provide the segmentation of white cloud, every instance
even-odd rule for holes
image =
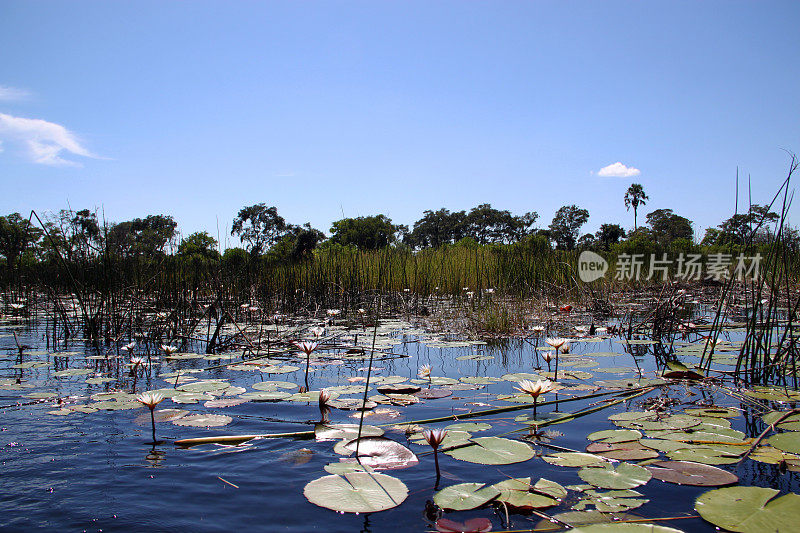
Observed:
[[[21,89],[0,85],[0,101],[9,101],[22,100],[27,98],[31,95],[28,91]]]
[[[640,170],[634,167],[629,167],[620,162],[617,162],[600,169],[597,173],[598,176],[605,177],[617,177],[626,178],[639,176],[642,172]]]
[[[27,155],[34,163],[58,166],[80,166],[79,163],[61,158],[62,152],[66,152],[85,157],[97,158],[91,152],[82,146],[78,138],[65,127],[58,124],[39,119],[22,118],[0,113],[0,142],[4,141],[22,146]]]

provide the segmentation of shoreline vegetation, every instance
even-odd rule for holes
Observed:
[[[736,372],[748,370],[747,380],[766,383],[781,366],[784,376],[797,348],[793,328],[798,305],[800,234],[785,222],[792,198],[790,182],[798,161],[792,157],[788,175],[768,205],[753,204],[708,231],[701,243],[693,240],[692,222],[664,208],[646,214],[646,224],[628,233],[618,224],[603,224],[596,234],[579,235],[589,212],[576,206],[562,206],[547,229],[535,229],[536,212],[518,216],[482,204],[468,212],[428,211],[411,229],[395,225],[384,215],[334,221],[329,238],[309,225],[289,225],[274,208],[261,203],[241,209],[231,226],[246,248],[230,248],[220,255],[216,240],[202,232],[180,239],[176,222],[166,214],[113,224],[99,220],[95,212],[66,210],[41,216],[32,211],[28,220],[16,213],[0,218],[1,285],[4,290],[1,312],[24,315],[27,305],[44,305],[54,314],[52,341],[81,336],[93,342],[132,341],[137,336],[151,336],[153,344],[202,340],[208,354],[227,344],[219,335],[225,323],[276,324],[293,316],[345,321],[364,330],[381,315],[423,319],[427,325],[481,338],[528,337],[535,327],[557,332],[560,327],[608,327],[620,334],[660,336],[708,327],[709,338],[716,339],[721,329],[733,322],[749,329]],[[608,273],[597,281],[581,282],[581,254],[587,251],[608,264]],[[640,184],[630,186],[623,204],[636,213],[649,199]],[[707,306],[709,324],[691,324],[685,320],[687,306]],[[737,258],[758,258],[757,272],[738,270]],[[686,277],[686,257],[694,257],[700,269]],[[631,257],[641,260],[635,274],[630,268]],[[771,328],[781,323],[783,332],[776,337]],[[704,351],[701,366],[711,362]],[[568,319],[581,316],[580,324]]]

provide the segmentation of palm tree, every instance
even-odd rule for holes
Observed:
[[[633,206],[634,212],[634,229],[637,229],[637,213],[639,205],[646,205],[646,200],[650,199],[645,193],[641,184],[632,184],[625,193],[624,200],[627,211]]]

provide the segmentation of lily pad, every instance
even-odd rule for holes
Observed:
[[[232,418],[226,415],[210,414],[192,414],[173,420],[172,423],[179,426],[198,427],[217,427],[224,426],[232,422]]]
[[[304,487],[304,495],[313,504],[339,512],[358,513],[368,513],[386,510],[398,506],[406,499],[408,492],[406,485],[398,479],[384,474],[355,471],[339,475],[335,474],[321,477],[310,482]]]
[[[610,464],[606,464],[601,466],[588,466],[581,469],[578,474],[583,480],[599,488],[616,489],[625,489],[634,488],[645,484],[651,479],[652,475],[646,468],[632,464],[623,462],[616,466]]]
[[[315,436],[317,441],[335,440],[340,439],[350,440],[358,438],[359,428],[359,424],[317,424],[315,427]],[[361,430],[361,437],[376,436],[382,436],[385,432],[378,427],[364,424]]]
[[[800,495],[788,494],[775,498],[779,494],[778,490],[767,488],[738,486],[712,490],[703,494],[696,500],[695,509],[706,521],[730,531],[746,533],[758,533],[766,531],[781,533],[796,532],[800,521]]]
[[[793,432],[782,433],[774,435],[768,439],[769,444],[780,450],[791,453],[800,453],[800,432]]]
[[[602,464],[607,462],[605,459],[597,455],[587,453],[573,452],[561,452],[542,456],[542,459],[549,463],[557,466],[574,467],[585,467],[585,466]]]
[[[418,459],[414,453],[406,447],[399,443],[384,437],[372,436],[374,437],[363,437],[359,439],[354,439],[346,444],[345,448],[353,452],[359,451],[360,464],[369,466],[376,470],[408,468],[419,463]]]
[[[734,474],[725,470],[702,463],[683,461],[656,461],[646,466],[655,479],[681,485],[704,486],[719,486],[732,484],[738,482],[738,477]]]
[[[564,498],[567,494],[566,489],[559,484],[545,479],[540,479],[535,485],[531,485],[531,479],[528,477],[506,480],[494,485],[501,493],[499,500],[516,509],[527,509],[551,507],[558,504],[560,499]]]
[[[435,504],[445,510],[464,511],[474,509],[483,505],[499,497],[501,493],[495,486],[486,486],[482,483],[463,483],[444,488],[435,494],[433,500]]]
[[[450,450],[444,452],[456,459],[474,463],[495,465],[516,463],[526,461],[534,457],[534,451],[530,446],[523,442],[497,437],[481,437],[470,440],[474,444]]]
[[[586,452],[596,454],[612,459],[626,461],[651,459],[660,456],[655,450],[643,446],[637,441],[632,442],[622,442],[618,443],[602,442],[597,442],[587,445]]]
[[[643,435],[639,431],[633,430],[603,430],[601,431],[593,432],[587,436],[587,440],[611,443],[638,441]]]

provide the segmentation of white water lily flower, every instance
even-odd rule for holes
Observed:
[[[300,342],[295,341],[291,344],[293,344],[299,349],[304,352],[307,356],[317,349],[318,343],[306,341]]]
[[[120,349],[127,352],[132,352],[136,345],[136,342],[132,342],[122,346]]]
[[[310,329],[310,331],[314,336],[318,338],[324,335],[325,331],[325,327],[314,327]]]
[[[168,355],[175,354],[178,350],[178,348],[174,346],[170,345],[161,344],[160,346],[161,350],[165,352]]]
[[[158,404],[164,400],[163,394],[158,393],[150,392],[145,392],[145,393],[138,395],[136,399],[137,401],[150,408],[151,410],[155,408]]]
[[[548,363],[550,363],[556,356],[557,358],[557,354],[553,355],[555,354],[549,350],[545,351],[542,351],[541,354],[544,360]]]
[[[523,380],[518,383],[520,387],[514,387],[514,389],[531,396],[535,399],[541,395],[555,390],[555,385],[550,380],[537,380],[535,383],[529,380]]]
[[[547,338],[546,341],[547,344],[553,347],[557,350],[561,348],[564,344],[568,343],[568,339],[564,338]]]
[[[339,309],[328,309],[326,312],[328,316],[332,316],[331,317],[339,315],[341,312],[341,310]]]
[[[432,370],[432,369],[431,365],[427,364],[421,366],[418,372],[418,377],[422,378],[426,378],[430,377]]]
[[[145,359],[141,357],[131,357],[130,362],[131,366],[135,368],[141,365],[147,364],[146,363],[146,359]]]

